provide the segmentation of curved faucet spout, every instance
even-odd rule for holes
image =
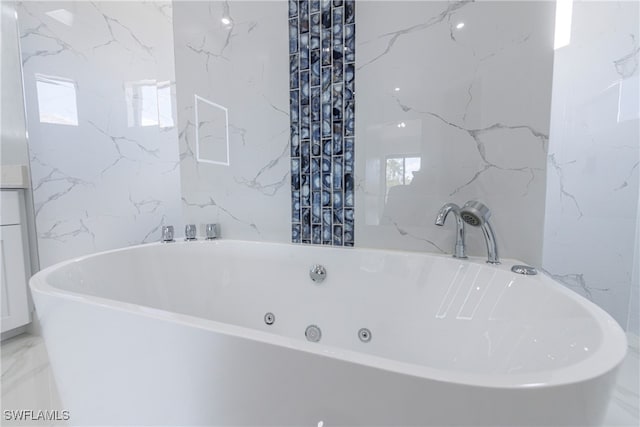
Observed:
[[[453,213],[456,220],[456,240],[454,248],[453,255],[456,258],[467,258],[465,251],[465,235],[464,222],[460,214],[460,207],[453,203],[446,203],[439,211],[434,224],[438,226],[443,226],[449,213]]]
[[[481,228],[483,232],[485,239],[487,250],[487,257],[488,255],[487,263],[494,264],[500,264],[500,263],[495,235],[492,227],[489,221],[483,223]]]

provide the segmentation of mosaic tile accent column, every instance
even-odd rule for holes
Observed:
[[[289,0],[290,105],[291,131],[292,221],[292,242],[299,243],[344,246],[354,246],[354,117],[355,35],[355,0]]]

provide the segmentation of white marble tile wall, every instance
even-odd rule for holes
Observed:
[[[635,245],[632,277],[631,282],[631,286],[629,306],[629,313],[627,326],[627,330],[637,336],[640,335],[640,196],[638,202],[636,226]]]
[[[638,176],[640,133],[640,91],[638,63],[640,58],[639,2],[574,2],[571,23],[571,38],[569,44],[556,50],[554,66],[553,97],[550,142],[547,170],[546,218],[544,232],[544,268],[565,284],[603,307],[623,326],[638,333],[638,263],[640,259],[637,253],[639,180]]]
[[[553,2],[523,1],[449,2],[441,1],[413,2],[384,1],[357,3],[356,114],[356,242],[357,246],[396,248],[451,253],[454,241],[454,220],[450,217],[444,227],[435,227],[434,221],[439,208],[446,202],[462,204],[471,199],[480,200],[490,207],[501,255],[539,265],[542,257],[546,155],[548,140],[553,51],[552,39],[555,7]],[[389,162],[405,158],[405,183],[387,190]],[[487,256],[481,230],[467,227],[467,240],[471,255]],[[419,169],[410,183],[411,170]]]
[[[551,148],[547,154],[552,83],[554,2],[459,1],[401,2],[358,2],[356,116],[356,246],[451,252],[454,229],[451,219],[442,229],[433,224],[437,210],[443,203],[480,199],[490,207],[501,255],[537,265],[543,264],[556,277],[611,311],[621,324],[637,328],[637,274],[633,277],[634,229],[637,222],[638,178],[637,94],[638,88],[638,34],[633,32],[636,2],[574,4],[573,43],[556,52],[556,80],[569,79],[592,69],[596,83],[555,90],[554,107],[565,102],[572,117],[554,116]],[[41,266],[84,253],[158,239],[160,225],[219,222],[224,237],[254,240],[289,241],[291,237],[288,91],[287,2],[183,2],[25,2],[19,6],[30,150]],[[480,230],[466,227],[470,254],[484,256],[485,248]],[[196,162],[196,126],[200,132],[204,152],[224,161]],[[583,23],[599,15],[597,28]],[[392,170],[404,158],[402,174]]]
[[[30,157],[41,268],[77,255],[159,239],[161,225],[180,222],[179,155],[175,122],[175,88],[171,2],[22,2],[18,7],[24,77]]]
[[[221,235],[226,238],[288,242],[291,238],[291,208],[289,135],[288,4],[282,1],[212,2],[174,2],[174,30],[178,100],[178,123],[179,127],[183,210],[185,221],[200,225],[215,222],[221,224]],[[201,142],[224,139],[224,113],[212,103],[226,108],[228,113],[228,166],[225,161],[226,151],[223,147],[208,149],[217,163],[196,162],[196,125],[200,131]],[[196,95],[204,100],[198,100],[198,123],[196,123]]]

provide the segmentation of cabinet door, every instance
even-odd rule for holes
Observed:
[[[0,227],[0,250],[1,262],[0,266],[1,290],[0,298],[1,302],[1,329],[4,332],[25,325],[30,322],[30,317],[27,293],[27,272],[24,247],[20,225],[6,225]]]

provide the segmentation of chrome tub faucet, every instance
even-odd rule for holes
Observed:
[[[453,203],[446,203],[439,211],[434,225],[443,226],[449,213],[453,213],[456,221],[456,239],[453,253],[453,257],[458,258],[467,258],[465,251],[465,233],[464,222],[460,214],[460,207]]]

